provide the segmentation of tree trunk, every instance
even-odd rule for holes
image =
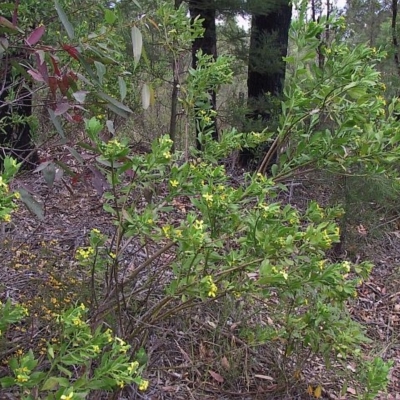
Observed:
[[[203,37],[195,39],[192,44],[192,66],[195,70],[197,66],[197,59],[196,54],[198,50],[202,50],[203,54],[212,55],[215,60],[217,58],[216,31],[216,24],[215,19],[216,11],[213,2],[209,0],[190,0],[189,5],[190,15],[192,19],[196,18],[198,15],[203,21],[203,27],[205,30]],[[216,111],[216,91],[209,91],[210,101],[210,109]],[[214,140],[218,140],[218,132],[215,117],[213,117],[212,124],[212,137]],[[199,138],[198,124],[196,122],[196,130],[197,146],[198,150],[201,150],[203,146]]]
[[[30,85],[23,76],[22,72],[14,71],[11,61],[20,68],[19,63],[26,58],[22,56],[6,54],[0,66],[0,147],[1,151],[0,156],[0,166],[5,155],[9,155],[16,158],[18,161],[23,163],[23,168],[33,168],[38,162],[38,156],[32,141],[29,120],[32,116],[32,93]]]
[[[259,7],[252,15],[247,85],[248,89],[248,104],[249,112],[247,116],[249,122],[248,127],[250,131],[256,129],[263,129],[270,120],[274,110],[274,100],[282,95],[285,76],[285,63],[283,59],[287,54],[289,30],[291,21],[292,5],[288,0],[276,0],[275,4],[266,1],[264,11]],[[271,153],[269,144],[265,144],[262,149],[243,149],[239,156],[239,164],[245,166],[258,164],[257,155],[260,151],[270,153],[268,164],[276,158],[276,143]]]
[[[173,141],[173,145],[172,150],[175,151],[175,146],[177,126],[177,117],[179,89],[179,64],[178,60],[174,57],[172,64],[173,82],[172,82],[171,105],[170,124],[170,128],[169,132],[171,140]],[[176,10],[179,8],[183,0],[175,0],[174,6]]]
[[[281,95],[283,90],[285,74],[285,63],[282,58],[287,55],[288,41],[288,36],[291,18],[292,5],[286,0],[277,0],[275,7],[265,13],[253,14],[252,19],[247,83],[249,106],[251,107],[253,116],[257,117],[258,114],[267,120],[269,119],[269,110],[262,108],[262,101],[264,96],[268,93],[272,96],[276,97]],[[261,99],[261,106],[257,104]]]

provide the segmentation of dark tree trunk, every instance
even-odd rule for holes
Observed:
[[[17,71],[12,70],[11,59],[14,65],[18,65],[26,57],[7,54],[0,65],[0,166],[5,155],[9,155],[23,163],[23,168],[29,169],[35,167],[38,163],[38,156],[32,141],[29,119],[32,115],[32,92],[29,82],[25,80],[22,73]]]
[[[192,19],[196,18],[198,15],[203,21],[203,27],[205,30],[203,37],[195,39],[192,44],[192,66],[195,70],[197,66],[197,59],[196,54],[198,50],[202,50],[203,54],[212,55],[215,60],[217,58],[216,31],[216,24],[215,20],[216,12],[214,2],[209,0],[190,0],[189,5],[190,15]],[[210,109],[216,111],[216,91],[209,91],[210,103]],[[212,137],[214,140],[218,140],[218,132],[215,118],[213,116],[212,127]],[[198,124],[196,122],[196,128],[197,146],[198,150],[202,150],[202,144],[199,138]]]
[[[247,85],[248,89],[248,104],[249,112],[247,116],[248,122],[248,130],[263,129],[270,120],[273,113],[273,100],[280,97],[283,91],[285,75],[285,63],[283,59],[287,54],[289,30],[291,20],[292,6],[288,0],[276,0],[275,3],[266,2],[265,11],[258,9],[253,12],[252,16]],[[246,166],[251,165],[255,166],[259,163],[260,152],[264,153],[270,149],[266,143],[263,149],[244,149],[239,156],[239,165]]]
[[[173,78],[171,98],[171,102],[170,125],[170,132],[169,130],[170,137],[173,142],[172,150],[175,151],[175,143],[176,139],[178,107],[179,87],[180,80],[179,79],[179,64],[178,60],[174,57],[172,61],[172,70]],[[179,8],[183,0],[175,0],[174,5],[175,9]]]
[[[257,106],[258,100],[262,101],[264,96],[268,93],[273,96],[280,96],[283,90],[285,74],[285,63],[282,58],[287,55],[288,41],[288,36],[291,19],[291,15],[292,5],[286,0],[277,0],[274,8],[264,14],[254,14],[252,17],[248,73],[248,77],[247,81],[249,106],[251,107],[254,114],[258,113],[262,116],[268,118],[269,112],[261,107]]]
[[[399,50],[399,46],[397,34],[397,21],[398,5],[398,1],[396,0],[392,0],[392,19],[391,24],[392,36],[392,40],[394,51],[394,59],[398,75],[400,76],[400,67]]]

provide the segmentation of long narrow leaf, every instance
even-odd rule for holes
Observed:
[[[130,108],[125,105],[112,97],[108,95],[103,92],[99,92],[98,95],[99,97],[118,108],[126,112],[131,113],[133,112]]]
[[[139,61],[141,56],[142,48],[143,41],[141,32],[140,31],[136,26],[133,26],[131,32],[132,43],[133,49],[133,54],[135,63],[136,65]]]
[[[58,15],[65,29],[70,40],[74,39],[74,29],[72,25],[69,21],[68,18],[60,4],[59,4],[57,0],[55,0],[55,7]]]
[[[20,194],[22,202],[23,202],[30,212],[37,216],[39,220],[44,221],[45,217],[43,204],[42,204],[35,200],[33,196],[26,190],[23,188],[19,188],[18,191]]]

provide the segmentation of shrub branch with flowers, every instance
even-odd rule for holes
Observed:
[[[233,130],[223,131],[219,142],[210,140],[210,113],[203,100],[211,76],[214,89],[232,76],[226,57],[216,62],[205,58],[184,91],[182,102],[198,120],[204,151],[188,159],[172,149],[172,140],[166,135],[154,140],[149,154],[132,154],[127,140],[115,138],[105,144],[99,137],[104,124],[94,117],[86,121],[86,132],[92,143],[98,165],[107,177],[110,188],[103,196],[104,206],[116,228],[113,238],[98,230],[91,231],[88,247],[76,250],[76,261],[91,274],[93,297],[90,325],[86,319],[86,307],[79,306],[54,316],[58,327],[59,344],[49,344],[47,354],[50,368],[42,372],[32,351],[11,360],[9,365],[13,375],[0,379],[1,385],[21,388],[21,398],[32,399],[38,388],[45,398],[67,399],[83,398],[93,390],[114,390],[134,382],[144,391],[149,383],[141,377],[143,365],[128,356],[129,344],[101,327],[105,318],[119,327],[130,328],[129,338],[145,343],[148,329],[204,301],[215,302],[222,298],[243,300],[268,312],[269,322],[252,320],[240,330],[240,338],[251,346],[280,345],[280,365],[301,372],[305,365],[322,356],[327,367],[335,363],[343,364],[350,358],[357,363],[358,374],[351,379],[359,398],[372,399],[387,383],[387,375],[390,365],[379,358],[367,359],[362,353],[362,344],[368,341],[361,326],[352,320],[345,304],[357,295],[357,288],[371,271],[371,263],[332,262],[326,252],[341,239],[338,222],[344,211],[339,207],[321,208],[314,200],[302,211],[279,200],[278,196],[286,187],[276,182],[308,165],[350,172],[361,164],[366,170],[386,172],[376,160],[397,160],[400,152],[395,141],[388,138],[389,127],[399,131],[392,117],[385,118],[382,99],[367,100],[369,95],[380,88],[379,76],[371,65],[364,74],[341,73],[350,60],[356,68],[379,55],[363,46],[352,52],[336,43],[335,62],[325,86],[312,84],[307,57],[292,61],[299,84],[287,88],[277,140],[288,144],[287,151],[273,171],[275,181],[261,173],[244,175],[244,182],[235,185],[218,160],[235,150],[271,138],[275,133],[265,131],[244,136]],[[325,22],[295,25],[292,33],[298,44],[316,46],[312,39],[325,26]],[[321,98],[340,126],[329,135],[317,130]],[[16,317],[3,305],[0,316],[0,323],[7,325],[22,316],[20,307],[15,308]],[[163,198],[156,196],[143,207],[144,191],[150,187],[164,190]],[[367,128],[365,138],[355,126],[356,119]],[[135,254],[144,253],[146,258],[133,256],[129,252],[131,244]],[[363,119],[372,108],[373,119]],[[145,355],[139,352],[135,359],[144,359]],[[183,200],[187,204],[178,211],[178,206]],[[131,316],[127,322],[125,311]]]

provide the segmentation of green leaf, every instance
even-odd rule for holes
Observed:
[[[4,52],[8,49],[9,43],[6,37],[0,37],[0,60],[2,57]]]
[[[57,364],[57,368],[60,372],[64,374],[69,378],[71,378],[73,374],[72,373],[72,372],[68,370],[68,369],[64,367],[59,364]]]
[[[39,220],[44,221],[45,217],[43,204],[36,201],[32,195],[23,188],[19,188],[18,191],[20,194],[22,202],[23,202],[30,212],[37,216]]]
[[[44,391],[50,390],[54,390],[58,387],[60,378],[54,377],[50,377],[50,378],[46,380],[46,381],[43,385],[41,390]]]
[[[4,378],[0,378],[0,383],[3,388],[7,388],[13,386],[14,386],[15,383],[14,378],[10,377],[2,377]]]
[[[52,109],[48,108],[49,115],[52,122],[57,131],[64,140],[66,140],[65,134],[64,134],[63,130],[59,117],[57,117]]]
[[[106,22],[107,23],[111,25],[116,21],[117,17],[116,15],[112,10],[106,9],[105,12],[104,18]]]
[[[109,105],[112,105],[118,109],[129,113],[133,113],[133,112],[130,108],[126,106],[122,103],[108,95],[103,92],[99,92],[98,95],[101,98],[109,103]]]
[[[151,94],[150,87],[146,84],[144,84],[142,90],[141,94],[142,100],[142,106],[146,111],[150,105]]]
[[[125,98],[127,93],[127,89],[125,81],[120,75],[118,78],[120,97],[121,103]]]
[[[97,75],[101,84],[103,84],[103,78],[106,72],[106,68],[103,63],[96,61],[94,61],[95,67],[96,67]]]
[[[142,35],[139,29],[135,26],[133,26],[131,32],[132,43],[133,49],[133,54],[135,63],[136,65],[139,61],[141,56],[143,42]]]
[[[78,162],[82,165],[84,164],[84,161],[82,157],[74,148],[67,146],[66,147]]]
[[[66,31],[68,36],[70,40],[74,39],[74,29],[70,22],[69,21],[63,9],[57,0],[55,0],[55,7],[58,15]]]
[[[117,214],[116,213],[116,212],[108,203],[104,203],[103,208],[105,211],[113,215]]]

